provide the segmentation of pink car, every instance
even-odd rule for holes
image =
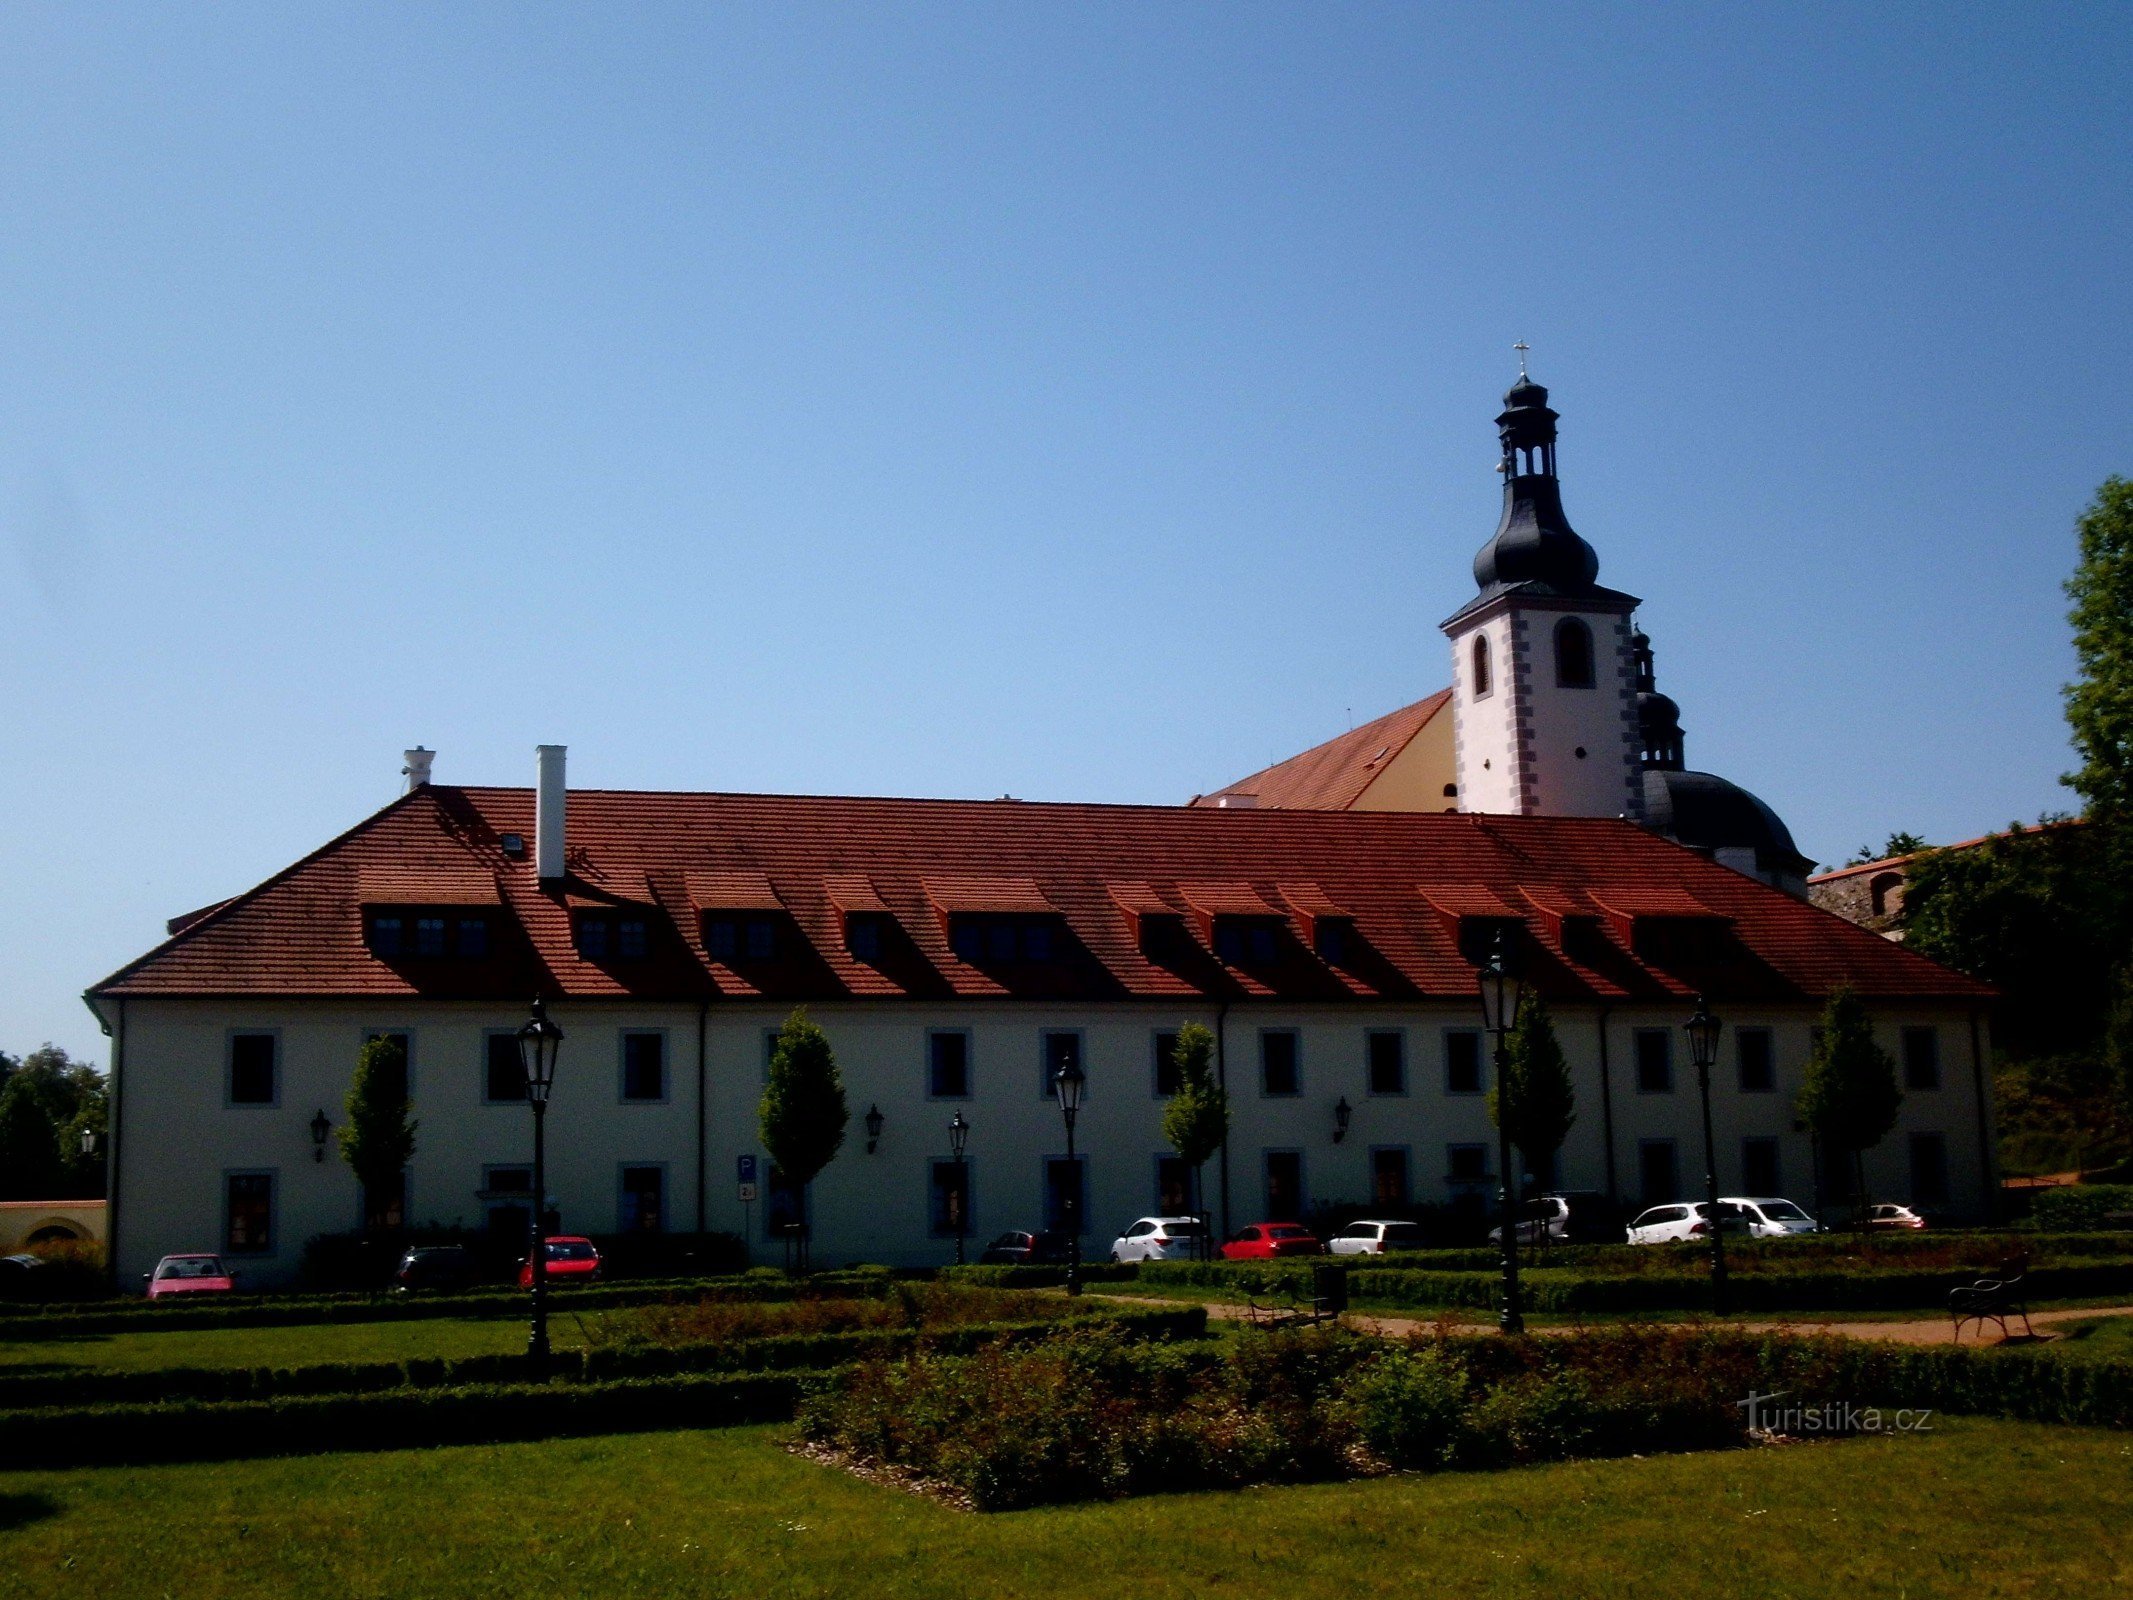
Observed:
[[[181,1295],[205,1293],[229,1293],[235,1289],[235,1274],[216,1256],[209,1253],[164,1256],[147,1279],[146,1297],[151,1300]]]

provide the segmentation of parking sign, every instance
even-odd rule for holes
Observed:
[[[738,1157],[737,1165],[738,1169],[737,1182],[744,1184],[754,1184],[757,1180],[757,1158],[751,1154],[743,1154]]]

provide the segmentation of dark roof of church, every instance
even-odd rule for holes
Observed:
[[[1815,863],[1799,852],[1786,825],[1769,805],[1745,789],[1715,774],[1677,769],[1647,768],[1642,775],[1646,825],[1690,849],[1753,849],[1759,869],[1802,877]]]

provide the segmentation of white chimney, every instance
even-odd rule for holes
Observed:
[[[1258,802],[1257,794],[1249,792],[1232,792],[1217,796],[1216,807],[1222,809],[1256,809]]]
[[[566,746],[544,744],[536,747],[538,770],[535,828],[535,854],[537,877],[544,882],[559,880],[565,876],[565,768]]]
[[[431,767],[436,753],[420,746],[404,752],[404,764],[402,773],[406,780],[406,788],[409,793],[431,783]]]

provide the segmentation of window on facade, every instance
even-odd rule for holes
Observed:
[[[1070,1064],[1086,1070],[1082,1057],[1082,1036],[1076,1031],[1047,1031],[1041,1036],[1040,1065],[1042,1074],[1041,1093],[1045,1098],[1056,1098],[1056,1081],[1061,1070]]]
[[[422,915],[414,919],[414,955],[423,958],[441,958],[447,951],[447,919],[441,915]]]
[[[483,915],[457,915],[447,910],[393,910],[368,913],[365,922],[367,944],[374,954],[386,958],[440,959],[450,955],[468,959],[485,958],[489,952],[489,920]]]
[[[1939,1089],[1941,1078],[1937,1031],[1930,1027],[1905,1027],[1901,1034],[1904,1086],[1907,1091]]]
[[[613,921],[609,917],[580,915],[574,925],[577,952],[585,958],[596,961],[609,959],[612,952]]]
[[[1410,1198],[1409,1163],[1406,1147],[1375,1147],[1370,1153],[1372,1203],[1379,1208],[1397,1208],[1406,1206]]]
[[[532,1181],[531,1168],[526,1166],[498,1166],[485,1169],[481,1198],[484,1203],[485,1227],[497,1239],[522,1244],[530,1237]]]
[[[650,934],[649,924],[644,917],[596,912],[579,914],[574,921],[576,948],[581,956],[590,961],[639,961],[649,956]]]
[[[1771,1030],[1763,1028],[1741,1028],[1735,1033],[1738,1068],[1738,1088],[1742,1093],[1769,1093],[1775,1091],[1774,1045]]]
[[[741,961],[762,962],[775,958],[777,942],[776,920],[768,915],[753,916],[718,914],[705,917],[704,928],[706,951],[712,959],[726,965]]]
[[[1182,1079],[1176,1059],[1178,1035],[1175,1031],[1159,1030],[1152,1035],[1153,1088],[1156,1096],[1167,1099],[1177,1094],[1182,1086]]]
[[[230,1035],[228,1098],[233,1105],[274,1105],[278,1098],[277,1066],[278,1038],[273,1033],[251,1032]]]
[[[622,1060],[621,1098],[625,1101],[650,1102],[664,1101],[667,1097],[666,1070],[666,1037],[663,1033],[648,1031],[625,1031],[621,1038]]]
[[[370,949],[378,956],[390,958],[406,954],[406,933],[404,919],[396,914],[376,914],[368,918],[368,941]]]
[[[1279,920],[1271,917],[1241,916],[1217,916],[1214,927],[1214,948],[1218,958],[1231,965],[1267,965],[1277,960],[1280,952]]]
[[[1302,1157],[1301,1152],[1276,1150],[1265,1153],[1265,1218],[1270,1221],[1289,1222],[1301,1220],[1303,1202]]]
[[[626,1166],[621,1169],[618,1220],[619,1231],[626,1234],[660,1233],[665,1230],[665,1167],[657,1165]]]
[[[1779,1140],[1773,1137],[1756,1136],[1745,1138],[1742,1145],[1743,1190],[1751,1197],[1777,1196],[1782,1194]]]
[[[1904,876],[1898,872],[1886,872],[1872,876],[1868,884],[1872,915],[1879,917],[1893,915],[1901,911],[1903,902]]]
[[[1445,1061],[1445,1087],[1448,1094],[1478,1094],[1483,1092],[1483,1081],[1481,1035],[1478,1030],[1451,1030],[1444,1035]]]
[[[934,1237],[960,1237],[968,1234],[970,1227],[969,1166],[949,1159],[930,1162],[929,1195],[929,1213],[930,1231]]]
[[[648,925],[642,918],[623,918],[618,921],[616,931],[616,953],[618,958],[624,960],[640,960],[645,958],[649,951],[649,936]]]
[[[1923,1205],[1937,1205],[1947,1202],[1949,1191],[1948,1166],[1944,1137],[1938,1133],[1914,1133],[1909,1136],[1910,1188],[1912,1203]]]
[[[1406,1088],[1405,1036],[1400,1031],[1370,1031],[1366,1036],[1366,1068],[1368,1092],[1374,1095],[1405,1095]]]
[[[1645,1093],[1670,1093],[1674,1087],[1671,1055],[1672,1035],[1668,1029],[1638,1029],[1634,1035],[1633,1041],[1638,1091]]]
[[[1156,1179],[1156,1207],[1165,1216],[1188,1215],[1193,1211],[1191,1169],[1182,1158],[1174,1156],[1158,1156]]]
[[[1486,1183],[1489,1177],[1488,1147],[1477,1142],[1447,1145],[1447,1182],[1454,1186]]]
[[[970,1035],[959,1031],[935,1031],[928,1035],[928,1093],[935,1098],[967,1099],[971,1093],[970,1056]]]
[[[477,916],[457,918],[455,929],[456,954],[465,959],[484,959],[489,953],[489,925],[486,918]]]
[[[485,1057],[484,1100],[491,1102],[523,1102],[526,1098],[525,1073],[515,1033],[499,1031],[485,1035]]]
[[[1053,917],[1004,914],[963,914],[951,918],[950,945],[957,957],[972,964],[996,965],[1051,962],[1059,957],[1059,931]]]
[[[273,1246],[274,1177],[271,1173],[230,1174],[226,1180],[225,1233],[223,1249],[229,1254],[258,1254],[271,1251]]]
[[[1472,693],[1475,698],[1487,696],[1492,688],[1490,649],[1486,635],[1476,635],[1471,646],[1472,678]]]
[[[1071,1160],[1061,1157],[1047,1158],[1044,1163],[1045,1230],[1086,1234],[1089,1228],[1086,1199],[1086,1158],[1077,1156]]]
[[[1680,1198],[1678,1162],[1675,1142],[1670,1139],[1641,1141],[1639,1149],[1640,1190],[1644,1207],[1670,1203]]]
[[[1558,686],[1569,688],[1589,689],[1594,686],[1594,647],[1590,629],[1581,619],[1565,618],[1558,623],[1555,632],[1555,649]]]
[[[1294,1096],[1300,1093],[1299,1036],[1292,1030],[1262,1030],[1260,1037],[1262,1080],[1262,1094],[1272,1097]]]
[[[386,1054],[375,1063],[374,1069],[382,1075],[378,1086],[386,1099],[405,1102],[409,1097],[412,1045],[410,1036],[405,1031],[371,1032],[366,1035],[366,1043],[384,1041],[396,1046],[396,1053]]]

